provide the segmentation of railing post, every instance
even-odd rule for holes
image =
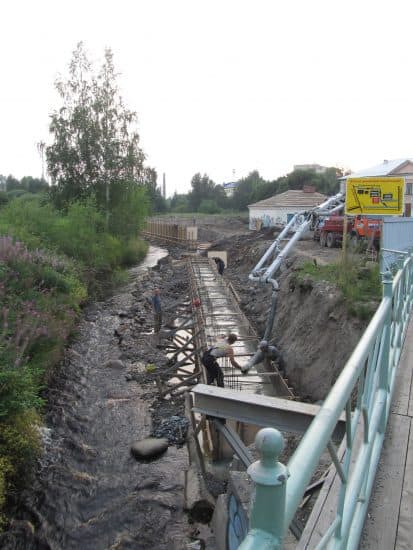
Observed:
[[[250,511],[250,530],[246,537],[239,547],[239,550],[274,550],[281,549],[284,535],[284,526],[286,491],[286,482],[289,476],[287,468],[277,460],[284,447],[284,440],[282,435],[278,430],[271,428],[265,428],[259,431],[255,439],[256,446],[262,458],[250,465],[247,471],[251,478],[255,483],[255,493],[252,497]]]
[[[383,351],[381,360],[379,380],[379,387],[387,392],[387,398],[389,398],[389,386],[391,363],[390,359],[391,355],[392,323],[394,307],[393,300],[393,278],[391,272],[387,271],[383,275],[383,297],[389,299],[391,306],[388,311],[385,323],[386,328],[383,343]],[[386,407],[384,407],[380,423],[380,432],[385,431],[387,419],[386,416]]]

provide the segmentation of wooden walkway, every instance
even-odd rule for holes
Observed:
[[[378,549],[382,550],[403,549],[409,550],[413,548],[413,432],[412,428],[413,410],[413,390],[412,385],[413,363],[413,320],[411,320],[408,329],[398,369],[391,413],[389,419],[381,457],[369,509],[359,549],[366,550]]]

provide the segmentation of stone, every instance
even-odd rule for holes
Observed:
[[[125,365],[121,360],[115,359],[114,359],[107,361],[104,365],[105,368],[111,368],[120,369],[125,367]]]
[[[180,395],[184,393],[189,391],[191,389],[187,386],[180,386],[180,387],[174,390],[173,389],[174,395]]]
[[[159,438],[149,437],[142,440],[134,442],[131,447],[131,452],[134,457],[138,459],[149,459],[158,456],[167,450],[168,446],[169,446],[168,439],[164,438]]]

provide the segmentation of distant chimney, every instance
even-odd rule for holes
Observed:
[[[309,185],[304,185],[302,191],[305,193],[314,193],[315,191],[315,186]]]

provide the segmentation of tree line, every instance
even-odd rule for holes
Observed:
[[[168,203],[170,210],[176,212],[188,212],[217,213],[227,210],[240,211],[247,210],[248,205],[289,190],[301,190],[305,186],[312,186],[317,191],[326,195],[331,195],[337,193],[339,189],[338,178],[343,175],[343,171],[335,167],[329,167],[322,173],[318,173],[313,170],[296,170],[287,175],[269,181],[262,178],[257,170],[251,171],[248,176],[235,182],[235,187],[232,196],[227,196],[223,185],[216,184],[205,174],[196,173],[191,180],[191,190],[186,194],[179,194],[175,193]]]

